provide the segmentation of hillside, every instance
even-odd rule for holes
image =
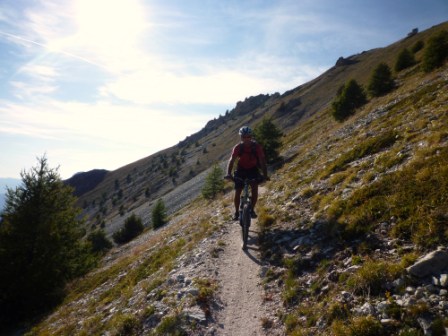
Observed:
[[[127,212],[136,211],[149,227],[150,203],[160,197],[172,200],[170,224],[156,231],[150,229],[129,244],[114,248],[105,258],[100,268],[70,285],[65,302],[28,333],[32,335],[225,335],[228,330],[241,330],[241,335],[443,335],[448,324],[448,256],[447,246],[448,202],[448,64],[429,73],[421,72],[420,63],[395,74],[397,86],[390,94],[371,99],[350,118],[341,123],[335,121],[330,112],[330,105],[341,85],[353,78],[363,85],[367,84],[373,68],[382,61],[392,68],[399,52],[429,38],[442,29],[448,30],[448,22],[387,46],[348,57],[314,80],[282,95],[264,95],[248,98],[223,116],[208,123],[204,129],[172,147],[107,174],[97,187],[81,195],[80,200],[93,226],[101,224],[112,233],[126,217],[119,214],[120,206]],[[238,140],[236,130],[243,124],[254,124],[266,115],[272,116],[285,133],[282,150],[283,164],[274,171],[270,182],[266,183],[259,205],[259,218],[251,233],[251,247],[248,253],[235,253],[235,239],[239,230],[230,219],[232,211],[230,185],[222,197],[210,203],[197,197],[203,177],[211,163],[224,161],[232,145]],[[250,287],[244,290],[236,287],[239,297],[232,296],[232,289],[226,286],[234,277]],[[253,309],[245,320],[237,319],[235,314],[243,307],[250,309],[252,303]],[[237,268],[250,259],[256,268]],[[414,55],[421,61],[424,49]],[[429,263],[418,259],[426,255]]]
[[[236,104],[235,108],[212,120],[201,130],[181,141],[177,145],[105,174],[100,182],[95,181],[95,188],[89,190],[74,181],[76,175],[69,180],[76,187],[80,205],[88,217],[90,226],[103,226],[109,233],[115,230],[118,222],[122,222],[124,215],[144,205],[151,204],[156,200],[206,170],[214,163],[226,159],[231,146],[238,141],[237,130],[244,124],[256,125],[264,116],[272,116],[275,123],[287,134],[318,112],[326,109],[334,98],[338,89],[350,78],[355,78],[361,85],[366,85],[372,70],[381,60],[393,68],[398,52],[404,48],[411,48],[417,41],[427,39],[430,34],[444,28],[442,24],[433,29],[399,41],[387,47],[370,50],[335,61],[336,65],[314,80],[282,94],[260,95],[246,98]],[[92,180],[92,175],[97,174],[97,170],[82,174],[85,180]],[[148,220],[145,225],[151,225]]]

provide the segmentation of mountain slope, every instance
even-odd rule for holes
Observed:
[[[210,164],[226,158],[228,150],[237,139],[236,130],[241,124],[254,123],[264,115],[272,115],[286,132],[282,154],[285,164],[273,173],[259,204],[260,256],[253,255],[263,267],[260,280],[264,293],[263,304],[270,307],[268,314],[258,320],[267,335],[274,335],[283,330],[289,335],[399,335],[441,334],[447,319],[445,270],[418,278],[405,270],[421,256],[448,242],[446,233],[448,181],[448,69],[447,65],[427,74],[420,71],[418,64],[397,74],[398,87],[388,95],[372,99],[345,122],[339,124],[331,117],[329,105],[340,85],[352,77],[364,85],[376,63],[385,62],[392,66],[399,51],[448,27],[447,23],[385,47],[350,57],[314,80],[283,95],[253,97],[241,103],[227,115],[212,122],[198,134],[176,146],[112,172],[93,190],[80,197],[89,202],[108,190],[109,194],[104,200],[111,211],[104,217],[106,227],[119,222],[118,210],[110,206],[118,179],[118,191],[122,188],[128,209],[141,209],[142,214],[149,214],[148,202],[169,192],[176,194],[173,179],[180,185],[193,169],[197,179],[191,185],[200,186],[201,177],[197,174]],[[232,200],[229,187],[225,196],[213,202],[197,199],[172,214],[170,224],[157,231],[149,231],[128,245],[114,248],[105,258],[102,267],[71,285],[66,302],[30,333],[35,335],[98,334],[167,334],[220,335],[223,296],[217,259],[229,258],[227,226],[236,224],[230,221]],[[179,167],[178,176],[164,176],[171,165]],[[98,206],[85,208],[93,219]],[[145,187],[154,190],[144,197]],[[416,56],[421,59],[422,50]]]
[[[254,125],[265,116],[272,116],[275,123],[287,134],[312,116],[329,106],[339,88],[350,78],[354,78],[361,84],[366,85],[372,70],[380,61],[388,64],[393,68],[398,52],[404,48],[410,48],[418,41],[425,41],[432,34],[443,29],[447,26],[442,24],[386,47],[372,50],[348,57],[343,62],[339,60],[335,66],[315,79],[283,94],[261,95],[247,98],[243,101],[237,103],[234,109],[207,124],[202,130],[188,137],[177,145],[105,174],[104,178],[94,189],[80,195],[79,204],[85,209],[84,213],[88,216],[91,225],[103,225],[109,233],[114,230],[107,226],[117,221],[126,213],[145,204],[150,204],[183,183],[207,169],[214,163],[226,159],[231,146],[238,141],[237,130],[244,124]]]
[[[299,126],[286,137],[285,146],[291,154],[291,160],[273,176],[270,195],[264,199],[264,212],[261,217],[263,257],[272,267],[266,287],[271,296],[277,296],[284,306],[284,322],[288,333],[294,335],[399,335],[443,334],[448,322],[446,297],[448,267],[447,234],[448,214],[447,198],[448,164],[448,69],[446,65],[426,75],[416,66],[398,74],[399,87],[388,95],[373,99],[352,117],[343,123],[337,123],[330,116],[329,109],[323,109]],[[427,257],[433,269],[416,274],[413,265],[417,259],[431,251]],[[438,267],[434,255],[443,255],[443,262]]]

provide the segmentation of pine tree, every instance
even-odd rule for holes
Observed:
[[[336,99],[332,103],[332,113],[335,119],[339,121],[342,121],[347,118],[354,113],[356,109],[364,105],[367,101],[367,99],[363,88],[358,84],[356,80],[352,79],[343,86],[344,87],[339,88]]]
[[[152,211],[152,220],[153,228],[156,229],[166,224],[167,220],[166,208],[163,199],[158,199]]]
[[[395,86],[391,71],[388,65],[384,63],[380,63],[374,70],[370,79],[369,85],[368,86],[368,90],[371,95],[375,97],[381,96],[386,94],[390,92]]]
[[[48,167],[47,160],[44,156],[38,160],[38,165],[29,171],[21,173],[22,183],[18,188],[7,190],[6,206],[1,215],[0,234],[0,324],[4,325],[39,313],[48,308],[62,298],[64,285],[70,280],[84,273],[93,266],[94,260],[91,254],[89,245],[82,241],[83,234],[82,223],[79,218],[80,209],[76,208],[72,188],[64,184],[56,170]]]
[[[415,64],[416,62],[413,54],[408,50],[410,49],[404,48],[399,54],[396,61],[395,66],[395,71],[398,72],[407,68]]]
[[[279,157],[279,150],[282,144],[280,139],[283,135],[279,129],[274,123],[271,117],[264,117],[260,123],[255,126],[254,131],[256,141],[260,143],[264,150],[267,162],[270,163],[275,162]]]
[[[443,63],[447,60],[448,56],[448,31],[444,30],[429,39],[427,47],[425,49],[422,62],[422,67],[425,72],[429,72],[443,65]]]
[[[222,169],[219,165],[215,164],[210,172],[206,177],[204,185],[202,189],[202,194],[204,198],[209,199],[214,199],[219,193],[223,191],[224,187],[224,182],[223,178],[224,174]]]

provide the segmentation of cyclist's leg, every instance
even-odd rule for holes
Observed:
[[[256,205],[258,200],[258,181],[256,181],[251,183],[251,200],[252,210],[254,211]],[[255,169],[250,170],[250,173],[248,177],[249,178],[252,180],[256,179],[258,180],[260,176],[260,174],[258,168],[253,168]]]
[[[235,210],[235,214],[239,213],[239,209],[241,196],[242,190],[241,188],[237,188],[239,189],[235,189],[234,202]]]
[[[235,181],[235,190],[234,201],[235,213],[234,220],[236,216],[237,218],[238,216],[237,215],[239,212],[240,203],[241,195],[243,188],[243,182],[237,179]],[[242,169],[237,169],[235,172],[235,177],[240,179],[244,179],[245,177],[245,173]]]
[[[251,199],[252,209],[255,209],[256,203],[257,205],[258,197],[258,183],[252,183],[251,186]]]

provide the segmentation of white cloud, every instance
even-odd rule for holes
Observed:
[[[31,97],[38,95],[49,95],[57,90],[57,86],[53,85],[47,85],[39,83],[23,82],[18,81],[14,81],[9,84],[14,88],[15,93],[14,93],[16,97],[22,100],[25,100]]]
[[[57,73],[54,67],[46,66],[47,65],[33,64],[28,64],[18,71],[27,74],[28,76],[36,78],[43,81],[52,81],[57,77]]]
[[[218,70],[197,75],[188,74],[182,75],[166,72],[153,71],[149,69],[145,72],[138,72],[118,78],[113,82],[108,84],[103,87],[102,91],[104,95],[112,95],[121,99],[134,102],[140,104],[152,104],[156,103],[175,104],[227,104],[237,101],[246,95],[256,92],[260,93],[266,89],[265,85],[266,80],[252,77],[236,71],[230,71]]]
[[[114,169],[147,156],[157,151],[174,145],[187,136],[200,130],[206,122],[214,117],[212,114],[183,114],[166,110],[158,110],[133,106],[118,106],[103,101],[95,104],[67,103],[55,101],[47,101],[37,105],[29,106],[0,102],[0,142],[10,139],[22,139],[7,143],[10,162],[3,170],[9,169],[17,174],[23,169],[23,157],[28,158],[26,162],[46,152],[52,166],[61,165],[61,175],[66,179],[78,171],[89,170],[95,168]],[[30,143],[25,148],[21,143]],[[21,160],[15,157],[21,154]]]
[[[12,104],[0,104],[0,119],[2,126],[1,131],[5,133],[15,133],[32,137],[58,139],[62,136],[72,139],[79,137],[94,139],[101,141],[109,141],[115,144],[137,145],[155,138],[160,139],[159,145],[173,144],[172,136],[168,140],[164,135],[168,132],[178,139],[180,134],[199,130],[210,116],[202,116],[182,115],[163,110],[157,110],[139,107],[113,105],[106,102],[101,102],[94,104],[86,104],[73,102],[69,103],[54,101],[48,101],[41,104],[32,106]]]

